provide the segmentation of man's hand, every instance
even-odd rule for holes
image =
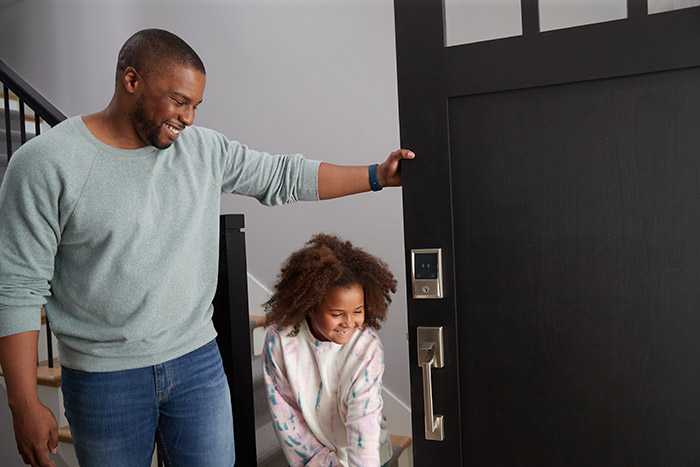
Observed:
[[[58,429],[56,419],[49,409],[40,402],[37,393],[37,348],[39,331],[28,331],[6,336],[0,338],[0,365],[3,370],[7,392],[8,404],[13,416],[13,423],[18,450],[25,463],[41,467],[55,467],[55,463],[49,459],[49,451],[56,454],[58,443]],[[41,311],[37,308],[37,316]]]
[[[379,182],[382,187],[395,186],[401,186],[402,182],[400,167],[400,161],[403,159],[412,159],[416,156],[412,151],[405,149],[399,149],[399,150],[392,152],[386,160],[377,167],[377,177]]]
[[[56,454],[58,445],[58,429],[57,422],[52,412],[38,401],[24,408],[14,408],[13,413],[13,426],[18,450],[25,464],[29,464],[33,467],[55,467],[55,462],[50,459],[49,452]]]
[[[371,189],[368,166],[340,166],[323,162],[319,166],[318,179],[318,190],[320,199],[330,199],[368,191]],[[382,187],[401,186],[400,160],[405,159],[412,159],[416,156],[412,151],[405,149],[400,149],[391,153],[387,159],[377,167],[377,175],[378,181]]]

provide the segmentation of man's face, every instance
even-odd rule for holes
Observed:
[[[164,149],[170,146],[174,140],[178,138],[180,132],[193,123],[196,108],[202,101],[206,78],[204,74],[194,69],[180,66],[173,66],[169,71],[159,76],[154,73],[146,79],[142,77],[143,89],[134,106],[131,113],[131,120],[135,131],[144,142],[160,149]]]

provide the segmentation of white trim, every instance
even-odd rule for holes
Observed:
[[[386,387],[383,387],[382,394],[384,405],[383,411],[389,426],[389,430],[391,434],[412,437],[411,412],[411,408],[402,401]]]
[[[387,388],[383,388],[383,392],[384,392],[392,398],[405,410],[410,413],[412,408],[408,406],[389,390]]]
[[[264,309],[262,308],[262,304],[269,299],[272,293],[268,288],[249,273],[247,273],[248,281],[248,289],[249,311],[249,315],[264,315]],[[252,334],[253,346],[253,355],[261,355],[264,342],[265,331],[264,328],[260,327],[259,328],[255,328]]]
[[[247,273],[248,278],[256,284],[267,293],[268,297],[272,295],[272,291],[271,291],[263,284],[259,281],[253,276],[249,273]]]

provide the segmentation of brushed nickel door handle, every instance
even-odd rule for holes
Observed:
[[[443,416],[434,414],[433,406],[432,387],[432,368],[443,368],[444,362],[442,336],[442,327],[417,327],[418,345],[418,362],[422,369],[425,426],[425,439],[441,441],[444,439],[444,433]]]

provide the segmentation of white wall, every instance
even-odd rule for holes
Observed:
[[[195,123],[213,128],[256,149],[272,152],[301,152],[308,157],[343,164],[366,164],[381,161],[399,145],[393,14],[393,0],[199,0],[195,1],[133,0],[1,0],[0,5],[0,57],[67,115],[90,113],[104,108],[113,92],[116,55],[124,40],[138,29],[153,27],[168,29],[180,35],[197,50],[207,66],[207,89]],[[386,354],[385,386],[403,402],[409,404],[407,329],[400,188],[338,200],[294,205],[280,208],[265,208],[248,198],[225,196],[222,213],[245,213],[249,272],[268,288],[274,282],[279,264],[316,232],[323,231],[339,234],[385,259],[401,282],[381,335]]]

